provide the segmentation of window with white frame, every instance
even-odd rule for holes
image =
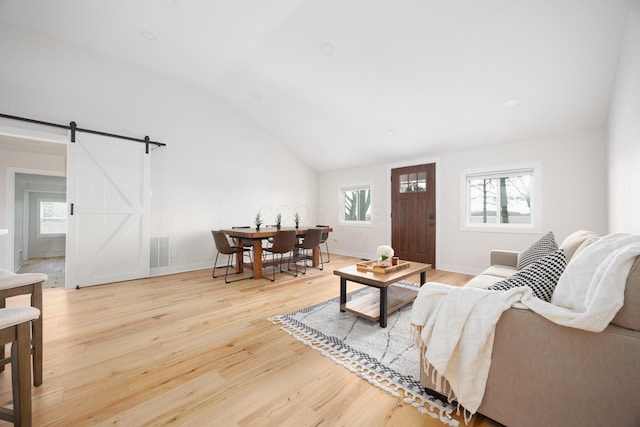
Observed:
[[[39,235],[57,235],[66,234],[66,225],[67,221],[66,208],[66,202],[62,201],[39,200]]]
[[[369,224],[371,221],[371,185],[361,185],[357,186],[342,187],[340,190],[340,203],[341,207],[340,222],[344,223],[361,224]]]
[[[468,171],[463,172],[462,183],[464,187],[461,192],[464,198],[463,205],[462,228],[468,230],[537,232],[541,231],[540,206],[541,171],[538,163],[503,168]]]

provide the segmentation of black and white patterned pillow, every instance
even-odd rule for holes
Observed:
[[[553,232],[550,231],[536,242],[531,245],[519,253],[517,259],[517,268],[519,271],[531,263],[542,258],[547,255],[557,250],[558,248]]]
[[[535,296],[545,301],[550,302],[553,293],[560,277],[566,266],[566,261],[563,250],[560,249],[530,264],[506,279],[498,282],[486,288],[489,290],[506,290],[517,287],[527,286],[531,288]]]

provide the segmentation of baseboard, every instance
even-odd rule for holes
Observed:
[[[164,267],[152,268],[150,271],[150,277],[174,274],[213,268],[213,263],[208,263],[189,264],[185,265]],[[470,268],[465,266],[448,264],[438,264],[438,270],[471,275],[476,275],[481,273],[482,269]],[[371,259],[367,254],[355,252],[336,250],[332,250],[331,254],[346,256],[363,259]],[[222,264],[218,266],[223,266],[227,264]]]
[[[29,253],[29,257],[26,259],[36,259],[45,258],[64,257],[67,253],[63,250],[64,251],[45,252],[39,253],[41,252],[34,252],[36,253],[31,252]]]
[[[370,252],[369,254],[356,252],[344,251],[331,249],[329,253],[334,254],[345,256],[360,258],[364,260],[368,260],[372,259]]]
[[[150,277],[161,276],[187,272],[200,270],[207,269],[212,269],[213,266],[212,263],[198,263],[196,264],[190,264],[177,266],[159,267],[150,269]]]

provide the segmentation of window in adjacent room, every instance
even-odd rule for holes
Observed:
[[[55,235],[61,235],[66,234],[66,221],[67,217],[66,212],[66,202],[56,201],[39,200],[39,234],[48,236]]]
[[[539,164],[531,164],[497,169],[468,171],[463,172],[462,181],[464,188],[460,193],[464,195],[463,208],[462,228],[467,230],[540,232],[540,186],[541,177]]]
[[[360,186],[342,187],[340,193],[341,201],[341,215],[340,222],[344,223],[365,224],[369,224],[371,221],[371,185],[362,185]]]

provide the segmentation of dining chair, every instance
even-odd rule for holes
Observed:
[[[32,330],[32,348],[31,352],[33,356],[33,385],[37,387],[41,385],[43,381],[43,298],[42,290],[43,284],[48,278],[48,275],[43,273],[23,273],[19,274],[8,270],[0,269],[0,309],[5,308],[7,298],[23,295],[30,295],[30,306],[39,310],[40,316],[31,324]],[[4,346],[0,346],[0,359],[4,359],[5,353]],[[4,370],[4,365],[0,365],[0,371]]]
[[[324,244],[326,249],[327,259],[326,263],[330,263],[330,255],[327,242],[328,240],[329,233],[325,231],[322,232],[322,237],[320,243],[320,245]],[[331,228],[327,225],[316,225],[316,227],[321,228]],[[320,251],[321,260],[322,258],[322,251]]]
[[[272,278],[264,276],[267,279],[273,282],[275,281],[275,275],[276,271],[275,267],[276,261],[276,255],[280,256],[279,268],[280,272],[297,276],[298,272],[297,265],[294,260],[295,271],[291,269],[292,251],[294,250],[297,240],[296,230],[281,230],[275,233],[273,240],[273,244],[269,247],[263,249],[264,253],[270,253],[272,258]],[[283,256],[287,253],[289,254],[287,266],[287,270],[282,270]]]
[[[265,239],[263,239],[263,249],[269,247],[273,245],[274,237],[268,237]],[[265,228],[277,228],[277,225],[273,224],[274,225],[266,225]],[[263,252],[263,261],[266,261],[266,254],[267,253]]]
[[[234,280],[228,280],[228,275],[229,267],[232,266],[232,257],[240,253],[243,253],[243,258],[245,252],[249,252],[252,250],[246,248],[233,245],[230,244],[224,232],[217,230],[211,230],[217,251],[212,273],[212,278],[221,277],[219,276],[215,276],[215,272],[217,265],[218,257],[220,253],[228,255],[225,273],[225,283],[230,283],[242,280],[253,278],[253,263],[251,263],[252,271],[251,277],[244,277]]]
[[[243,247],[250,250],[250,252],[248,252],[249,258],[249,262],[252,263],[252,255],[254,244],[254,242],[245,240],[244,242],[243,240]],[[249,229],[252,227],[248,226],[232,226],[232,229]],[[236,238],[232,238],[232,240],[237,247],[238,244],[238,239]],[[243,258],[247,253],[246,251],[243,255]]]
[[[311,228],[306,231],[304,236],[302,242],[295,245],[295,249],[301,252],[304,267],[303,274],[306,274],[307,267],[308,253],[309,250],[313,250],[315,247],[319,248],[323,233],[322,229],[318,228]],[[320,256],[320,265],[319,269],[323,271],[323,265],[322,256]]]
[[[40,318],[40,312],[37,308],[28,306],[5,308],[0,309],[0,344],[3,348],[7,344],[11,343],[11,356],[0,361],[3,367],[6,363],[11,363],[11,376],[13,409],[0,408],[0,419],[11,422],[16,426],[32,426],[31,377],[31,343],[30,331],[33,321]]]

